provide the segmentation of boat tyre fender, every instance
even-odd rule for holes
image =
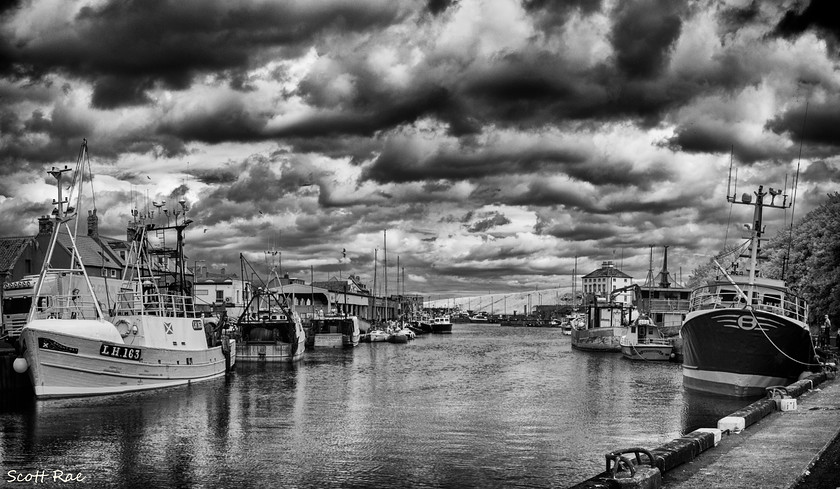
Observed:
[[[131,326],[127,320],[121,319],[115,323],[115,326],[120,335],[124,338],[128,336],[131,330]]]

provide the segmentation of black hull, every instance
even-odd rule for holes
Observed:
[[[729,308],[725,309],[705,310],[689,314],[681,330],[683,341],[683,370],[684,386],[689,389],[716,394],[737,397],[764,396],[766,387],[774,385],[786,385],[797,380],[801,373],[816,363],[809,331],[786,317],[762,311],[754,311],[760,326],[756,326],[751,311],[744,309]]]
[[[437,334],[452,334],[452,324],[432,324],[432,333]]]

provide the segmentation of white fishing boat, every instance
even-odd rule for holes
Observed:
[[[620,341],[621,351],[624,357],[633,360],[658,361],[666,361],[671,359],[673,348],[673,344],[668,340],[663,337],[659,329],[648,316],[640,316],[631,324],[627,328],[626,334],[621,337]]]
[[[205,320],[196,313],[185,279],[183,248],[183,233],[190,221],[160,228],[155,225],[135,222],[128,229],[130,245],[120,293],[108,320],[101,300],[95,294],[75,243],[75,233],[71,226],[76,216],[62,196],[62,169],[48,172],[57,179],[58,193],[53,230],[27,322],[21,333],[22,358],[16,359],[17,371],[28,370],[37,398],[102,395],[175,386],[222,377],[235,364],[235,342],[205,331]],[[72,245],[70,264],[57,264],[52,262],[60,233],[65,233]],[[169,232],[175,232],[175,250],[150,245],[150,234],[159,239]],[[84,162],[87,146],[83,143],[79,161]],[[83,168],[80,163],[76,176]]]

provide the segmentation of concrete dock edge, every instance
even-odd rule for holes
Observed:
[[[768,441],[757,441],[761,450],[769,451],[765,463],[773,463],[773,450],[799,450],[799,466],[794,473],[788,475],[789,482],[781,485],[768,480],[766,485],[757,480],[751,483],[739,483],[731,479],[726,480],[725,471],[717,479],[714,474],[716,466],[724,463],[735,466],[727,470],[738,470],[737,461],[733,463],[730,457],[714,456],[700,464],[701,455],[718,446],[727,451],[740,442],[762,431],[762,427],[773,425],[777,418],[795,419],[797,411],[780,412],[778,399],[763,398],[719,420],[717,428],[701,428],[651,450],[656,474],[652,474],[652,469],[636,472],[632,478],[629,473],[615,474],[608,470],[571,487],[577,489],[609,488],[618,487],[656,489],[662,487],[669,489],[732,487],[793,487],[818,460],[832,441],[840,435],[840,421],[824,427],[823,420],[816,416],[809,420],[805,420],[801,411],[795,424],[790,424],[789,430],[803,431],[802,424],[807,429],[819,429],[824,435],[817,441],[814,436],[803,435],[811,441],[806,448],[792,437],[786,444],[783,434],[773,433],[774,439]],[[823,393],[819,387],[828,380],[833,380],[834,375],[818,372],[773,392],[787,399],[795,399],[809,393],[808,400],[825,401],[832,406],[812,406],[804,409],[811,411],[840,409],[840,388],[829,381],[830,395],[809,395]],[[700,471],[688,465],[704,465]],[[699,473],[702,477],[694,478],[691,471]],[[825,431],[830,432],[831,436],[826,438]]]

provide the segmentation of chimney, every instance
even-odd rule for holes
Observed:
[[[54,222],[52,218],[48,216],[41,216],[38,220],[39,226],[38,237],[43,235],[47,236],[51,236],[54,226]]]
[[[664,246],[664,256],[663,267],[662,271],[660,275],[661,279],[660,283],[660,287],[666,288],[670,286],[670,280],[667,261],[667,256],[668,246]]]
[[[222,277],[225,277],[226,275],[226,268],[224,267],[221,268],[221,273]]]
[[[99,220],[95,210],[88,210],[87,225],[87,236],[94,238],[98,238],[98,222]]]

